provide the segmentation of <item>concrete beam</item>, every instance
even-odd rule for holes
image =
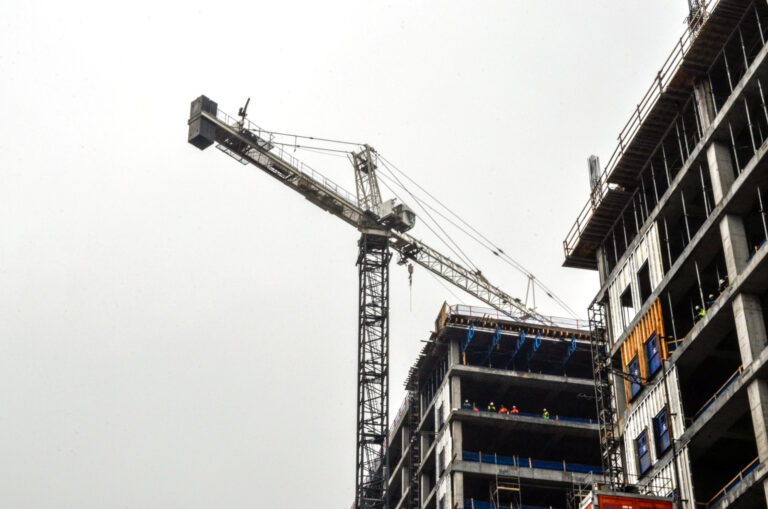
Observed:
[[[494,476],[500,475],[507,476],[519,476],[521,480],[526,480],[537,481],[556,486],[570,486],[576,482],[582,482],[586,474],[554,470],[491,464],[467,461],[455,461],[450,468],[454,471],[459,471],[465,473]],[[595,475],[595,480],[599,481],[602,476]]]
[[[452,366],[452,372],[472,379],[500,383],[508,382],[514,383],[515,387],[536,387],[546,389],[553,389],[578,393],[586,391],[591,392],[594,388],[594,383],[592,379],[543,374],[464,365],[458,365]]]
[[[539,431],[550,430],[554,433],[567,434],[571,436],[597,437],[599,433],[599,425],[595,422],[589,423],[555,419],[555,415],[548,419],[537,417],[522,416],[518,414],[512,414],[508,415],[489,412],[475,412],[471,410],[456,410],[450,415],[451,419],[477,423],[486,423],[492,426],[503,426],[525,431]]]

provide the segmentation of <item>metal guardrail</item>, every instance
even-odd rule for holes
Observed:
[[[505,415],[538,418],[544,420],[557,421],[572,422],[588,424],[597,424],[597,419],[570,417],[555,415],[550,415],[549,417],[545,417],[541,414],[537,414],[525,412],[502,412],[495,410],[482,409],[478,408],[476,411],[479,413],[488,413]],[[473,408],[469,408],[463,407],[462,410],[474,410]]]
[[[308,178],[318,183],[330,192],[338,196],[347,201],[354,206],[358,206],[356,195],[354,195],[333,181],[300,160],[287,151],[282,144],[272,145],[272,148],[268,151],[277,156],[292,166],[297,170]],[[244,127],[254,134],[268,142],[274,141],[274,133],[263,129],[246,118]],[[218,108],[216,116],[229,126],[236,127],[241,125],[242,119],[229,115]]]
[[[698,27],[702,24],[711,10],[720,0],[702,0],[700,8],[690,21],[688,27],[666,59],[651,85],[621,130],[617,138],[618,144],[600,176],[595,188],[590,194],[590,198],[577,216],[576,220],[563,241],[566,257],[571,255],[585,227],[609,189],[608,179],[623,155],[626,147],[631,143],[647,116],[652,110],[661,95],[669,84],[672,77],[679,68],[698,33],[698,30],[691,30],[691,26]]]
[[[494,309],[475,306],[463,305],[451,305],[447,311],[446,316],[466,316],[474,318],[503,321],[509,321],[511,320],[539,327],[543,325],[557,328],[574,329],[585,332],[590,330],[588,321],[584,320],[560,317],[544,316],[531,317],[526,315],[510,315]]]
[[[393,421],[388,430],[388,437],[391,438],[391,433],[395,430],[405,414],[407,410],[409,401],[407,394],[403,402],[400,407]]]
[[[760,464],[759,458],[756,458],[743,469],[711,498],[708,502],[704,503],[697,502],[696,505],[702,507],[709,508],[718,503],[726,494],[743,481],[745,477],[759,466]]]
[[[482,463],[525,468],[536,468],[566,472],[602,474],[602,467],[559,461],[537,460],[530,457],[526,458],[518,456],[503,456],[495,454],[484,454],[480,452],[475,453],[467,451],[462,451],[462,460]]]
[[[695,422],[721,395],[722,397],[723,392],[739,378],[743,372],[743,366],[739,366],[736,372],[732,374],[729,378],[715,393],[712,397],[710,397],[694,415],[693,419],[690,420]]]

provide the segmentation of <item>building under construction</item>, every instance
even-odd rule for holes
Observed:
[[[410,372],[406,385],[408,396],[390,428],[388,456],[389,472],[389,508],[472,509],[508,508],[566,508],[573,500],[574,486],[602,481],[599,442],[599,429],[596,421],[588,322],[567,319],[550,319],[547,323],[528,317],[513,318],[496,310],[458,305],[442,307],[434,329]]]
[[[768,184],[768,45],[768,6],[765,1],[713,0],[693,6],[688,26],[618,137],[619,145],[602,171],[596,158],[590,158],[591,196],[565,241],[565,266],[597,270],[601,286],[590,310],[595,346],[597,393],[604,473],[610,489],[641,489],[660,496],[673,496],[681,508],[766,507],[768,467],[768,358],[766,327],[768,304],[768,220],[765,215]]]

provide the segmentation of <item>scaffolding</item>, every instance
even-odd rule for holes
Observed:
[[[591,331],[591,350],[593,365],[595,397],[600,438],[602,466],[605,481],[611,490],[618,491],[623,487],[624,481],[621,453],[621,443],[616,432],[616,423],[617,413],[614,406],[611,389],[611,375],[612,369],[605,322],[603,303],[595,302],[589,307],[589,320]]]

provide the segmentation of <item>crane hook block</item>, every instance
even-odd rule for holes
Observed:
[[[188,137],[188,142],[201,150],[203,150],[215,142],[216,128],[215,124],[203,116],[203,112],[207,113],[215,117],[217,113],[217,103],[211,100],[202,94],[201,96],[191,102]]]

